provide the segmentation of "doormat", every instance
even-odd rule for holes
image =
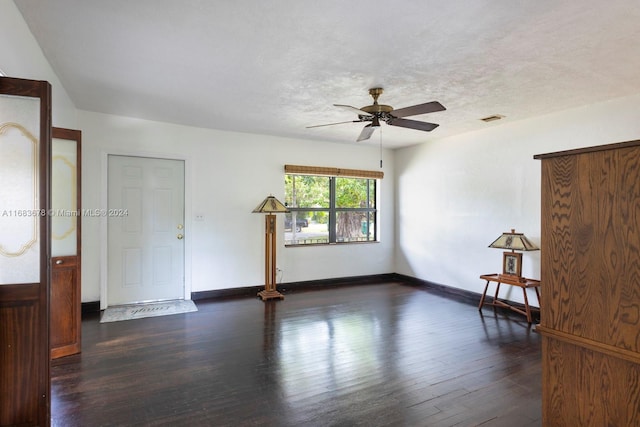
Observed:
[[[198,310],[194,302],[190,300],[174,300],[170,301],[165,301],[154,303],[148,303],[125,305],[109,307],[102,313],[100,323],[112,322],[160,316],[178,314],[183,313],[194,312]]]

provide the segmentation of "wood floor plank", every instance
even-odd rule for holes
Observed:
[[[288,293],[285,300],[263,302],[256,298],[197,301],[199,312],[102,324],[96,316],[83,319],[83,353],[56,360],[52,369],[52,426],[332,426],[466,426],[541,425],[540,338],[517,314],[506,314],[457,301],[431,289],[394,282],[338,287]]]

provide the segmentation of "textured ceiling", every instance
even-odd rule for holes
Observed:
[[[378,134],[366,142],[354,142],[364,123],[353,123],[310,129],[306,126],[357,119],[354,113],[331,106],[335,103],[360,107],[370,104],[369,87],[384,87],[380,102],[400,108],[437,99],[448,110],[410,118],[441,124],[430,133],[383,125],[383,145],[391,149],[640,92],[640,2],[636,0],[514,0],[416,1],[304,0],[133,0],[14,0],[72,100],[79,109],[209,128],[356,144],[379,144]],[[497,113],[507,118],[488,124],[478,119]]]

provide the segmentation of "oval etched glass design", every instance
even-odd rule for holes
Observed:
[[[4,95],[0,97],[0,183],[0,230],[0,284],[36,283],[40,281],[40,257],[39,224],[40,216],[47,213],[39,211],[38,176],[38,140],[39,128],[40,100]]]
[[[80,213],[77,204],[77,141],[52,138],[52,159],[51,214],[51,246],[52,256],[72,256],[77,254],[77,225]]]

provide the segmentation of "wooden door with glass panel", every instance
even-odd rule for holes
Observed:
[[[51,123],[51,85],[46,82],[4,77],[0,77],[0,425],[39,426],[50,426],[49,327],[49,298],[50,282],[49,267],[50,233],[48,212],[49,208],[49,182]]]
[[[52,174],[51,197],[51,266],[52,267],[50,321],[51,358],[58,358],[80,352],[81,324],[81,283],[80,279],[81,217],[80,171],[81,157],[81,131],[53,127],[52,136],[52,155],[51,166]]]

